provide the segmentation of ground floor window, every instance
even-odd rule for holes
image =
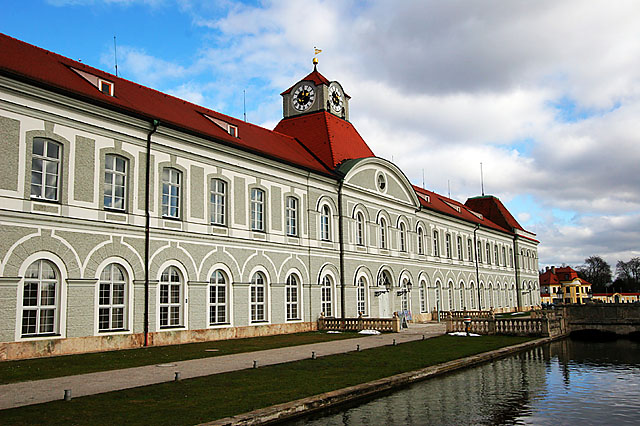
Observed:
[[[22,308],[22,327],[21,334],[23,337],[57,333],[58,320],[59,276],[53,264],[46,260],[37,260],[27,268],[23,289]]]
[[[425,313],[423,312],[427,312],[427,308],[426,291],[424,283],[423,282],[420,286],[419,290],[420,304],[420,312]]]
[[[286,294],[286,310],[287,320],[295,320],[299,319],[299,289],[298,280],[295,275],[291,274],[287,279],[285,288]]]
[[[106,266],[102,272],[100,278],[99,289],[98,326],[100,331],[117,330],[122,330],[125,328],[126,302],[126,275],[122,267],[114,263]]]
[[[180,273],[176,267],[170,266],[164,270],[161,276],[160,285],[160,327],[174,327],[181,326],[183,313],[182,304],[182,296],[183,288]]]
[[[209,287],[209,325],[224,324],[228,322],[227,317],[227,278],[223,271],[217,270],[213,272],[210,278]]]
[[[361,276],[358,280],[357,287],[357,314],[362,316],[366,315],[366,282],[365,277]]]
[[[321,295],[321,312],[325,317],[329,317],[333,316],[332,303],[332,285],[331,280],[329,276],[325,276],[322,280]]]
[[[263,273],[258,272],[253,275],[251,282],[250,291],[251,319],[252,322],[256,322],[265,321],[266,318],[265,313],[265,308],[266,304],[265,299],[265,279]]]

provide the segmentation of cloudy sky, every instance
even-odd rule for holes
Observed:
[[[86,0],[2,1],[1,32],[107,71],[114,72],[114,34],[117,38],[118,75],[241,119],[245,91],[248,121],[271,128],[283,117],[280,92],[311,71],[314,45],[321,49],[319,69],[328,79],[340,81],[351,98],[350,119],[377,155],[398,163],[412,182],[430,189],[461,201],[480,193],[480,161],[483,165],[485,193],[499,196],[524,227],[538,235],[540,266],[555,264],[580,265],[589,255],[601,255],[611,264],[640,255],[640,1],[583,1],[443,1],[270,0],[258,1]]]

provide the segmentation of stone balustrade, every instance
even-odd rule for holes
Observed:
[[[452,319],[462,319],[466,317],[477,318],[491,318],[493,315],[492,311],[440,311],[440,320],[442,321]]]
[[[399,332],[401,325],[400,318],[396,316],[392,318],[367,318],[363,317],[353,318],[328,318],[322,317],[318,319],[318,330],[347,331],[376,330],[382,332]]]
[[[566,333],[566,328],[563,324],[561,318],[550,318],[543,317],[539,318],[521,318],[505,319],[483,318],[472,318],[469,331],[472,333],[488,335],[497,334],[523,336],[554,336]],[[453,318],[447,320],[447,332],[465,332],[465,324],[463,319]]]

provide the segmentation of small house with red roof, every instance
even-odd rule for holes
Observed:
[[[592,298],[592,284],[579,277],[577,272],[572,268],[567,266],[559,267],[547,267],[544,272],[540,274],[540,295],[542,303],[555,304],[564,303],[581,304],[585,303]]]
[[[508,312],[528,310],[540,305],[536,236],[522,228],[497,197],[486,195],[461,202],[412,184],[398,165],[376,156],[349,118],[350,97],[339,82],[325,78],[316,68],[282,93],[284,118],[272,130],[196,105],[13,38],[0,33],[0,252],[0,358],[11,359],[316,330],[319,317],[386,319],[401,316],[411,321],[434,321],[441,311],[483,311]]]

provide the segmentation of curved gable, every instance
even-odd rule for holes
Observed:
[[[345,175],[344,182],[348,186],[359,189],[372,194],[399,202],[409,204],[417,208],[420,206],[419,200],[413,187],[403,172],[394,164],[386,160],[376,157],[370,157],[345,161],[337,170]],[[379,179],[384,179],[384,188],[379,188]]]

